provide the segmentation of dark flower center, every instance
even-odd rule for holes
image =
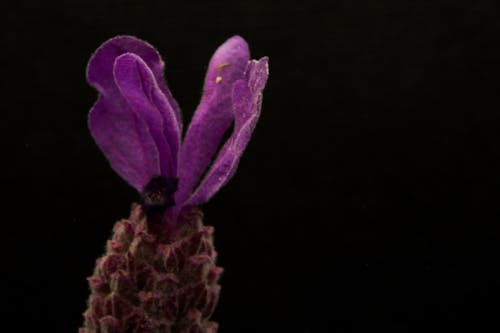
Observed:
[[[177,191],[178,187],[178,178],[174,177],[156,176],[150,180],[144,188],[141,194],[143,207],[146,213],[153,212],[153,211],[158,212],[164,211],[166,208],[171,207],[175,205],[173,194]]]

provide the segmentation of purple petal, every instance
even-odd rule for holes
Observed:
[[[224,133],[230,125],[233,119],[231,95],[234,83],[244,77],[244,72],[249,59],[249,52],[247,43],[240,36],[233,36],[218,48],[212,57],[206,75],[202,99],[194,115],[185,137],[181,151],[179,163],[179,190],[176,194],[176,203],[182,204],[198,181],[214,154]]]
[[[241,157],[251,137],[252,133],[259,118],[260,114],[262,99],[262,90],[264,89],[268,75],[268,58],[262,58],[261,60],[250,62],[244,79],[236,82],[232,92],[232,101],[234,110],[235,124],[233,132],[231,136],[221,150],[214,163],[197,189],[185,204],[189,206],[193,205],[197,205],[207,201],[223,186],[231,179],[235,172]]]
[[[152,72],[159,88],[163,93],[170,104],[170,108],[175,115],[179,133],[182,131],[182,124],[180,112],[177,102],[173,98],[163,78],[164,68],[164,64],[159,54],[153,46],[135,37],[129,36],[117,36],[103,43],[96,51],[89,62],[87,69],[87,79],[99,92],[103,93],[107,91],[108,93],[114,89],[113,66],[117,57],[125,53],[132,53],[142,58]]]
[[[111,166],[122,178],[135,188],[140,191],[150,179],[151,175],[159,174],[160,170],[160,165],[156,145],[144,121],[141,119],[124,104],[114,101],[110,105],[110,101],[103,95],[98,100],[91,110],[88,121],[91,133],[95,141],[102,151],[108,160]]]
[[[125,100],[127,104],[147,125],[158,149],[160,160],[160,165],[161,175],[170,176],[176,176],[177,160],[177,155],[179,146],[180,136],[176,122],[175,116],[166,98],[163,93],[159,88],[152,72],[144,61],[139,56],[129,53],[125,53],[116,59],[114,67],[114,73],[115,81],[119,91]]]

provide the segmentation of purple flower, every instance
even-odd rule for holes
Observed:
[[[133,204],[129,218],[116,222],[105,252],[97,261],[93,274],[89,279],[90,292],[81,333],[165,332],[178,333],[216,333],[218,325],[210,319],[218,300],[220,289],[218,281],[223,270],[215,264],[217,255],[213,243],[213,228],[203,225],[201,212],[196,206],[207,201],[234,176],[240,158],[249,141],[260,114],[262,94],[268,75],[268,59],[249,60],[248,46],[240,36],[232,37],[217,49],[209,64],[201,100],[181,145],[182,122],[178,105],[171,95],[163,79],[163,63],[157,51],[150,45],[134,37],[120,36],[103,43],[91,58],[87,71],[88,82],[99,91],[99,98],[89,114],[89,127],[95,140],[116,172],[143,195],[141,205]],[[217,153],[224,134],[234,122],[233,132]]]
[[[113,169],[126,181],[142,194],[142,203],[146,211],[167,211],[169,217],[175,219],[183,208],[196,206],[209,200],[234,174],[241,156],[247,145],[260,114],[262,94],[268,75],[268,59],[250,60],[248,46],[242,37],[236,36],[229,39],[217,49],[209,63],[201,100],[181,144],[182,124],[179,106],[172,96],[163,78],[164,64],[158,52],[148,43],[131,36],[118,36],[107,41],[97,49],[88,64],[87,77],[90,84],[98,90],[99,96],[89,115],[89,126],[96,143],[104,153]],[[214,157],[223,135],[234,121],[233,133]]]

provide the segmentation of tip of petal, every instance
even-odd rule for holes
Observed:
[[[233,35],[233,36],[227,39],[226,43],[230,42],[233,43],[237,43],[248,46],[246,40],[242,37],[239,35]]]
[[[265,56],[261,58],[257,61],[259,64],[259,65],[261,68],[265,68],[265,72],[267,76],[269,73],[269,57]]]
[[[137,54],[143,58],[150,59],[162,70],[164,65],[160,55],[152,45],[136,37],[128,35],[120,35],[109,39],[99,46],[92,55],[88,63],[86,70],[86,75],[88,82],[98,89],[109,84],[107,81],[111,75],[110,69],[112,69],[115,58],[120,55],[127,52]]]
[[[144,66],[147,66],[142,59],[142,58],[135,54],[130,52],[126,52],[116,57],[113,66],[113,70],[115,71],[117,67],[124,66],[122,65],[127,65],[139,63],[144,64]]]
[[[253,60],[248,64],[245,75],[249,86],[252,91],[262,91],[266,84],[269,73],[269,61],[268,57],[263,57],[258,60]]]
[[[236,35],[226,40],[223,44],[218,47],[213,56],[211,61],[213,65],[218,66],[234,63],[238,63],[242,60],[248,61],[250,55],[248,43],[240,36]]]

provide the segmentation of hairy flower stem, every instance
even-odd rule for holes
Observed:
[[[179,216],[175,224],[166,225],[154,215],[145,214],[141,205],[134,204],[129,218],[117,222],[114,227],[112,238],[108,241],[105,254],[97,260],[93,275],[88,279],[91,291],[87,309],[84,314],[84,327],[80,329],[80,333],[211,333],[217,332],[217,324],[209,320],[217,302],[220,288],[217,282],[223,270],[215,265],[217,255],[213,246],[213,227],[203,226],[201,211],[194,208],[186,211]]]

